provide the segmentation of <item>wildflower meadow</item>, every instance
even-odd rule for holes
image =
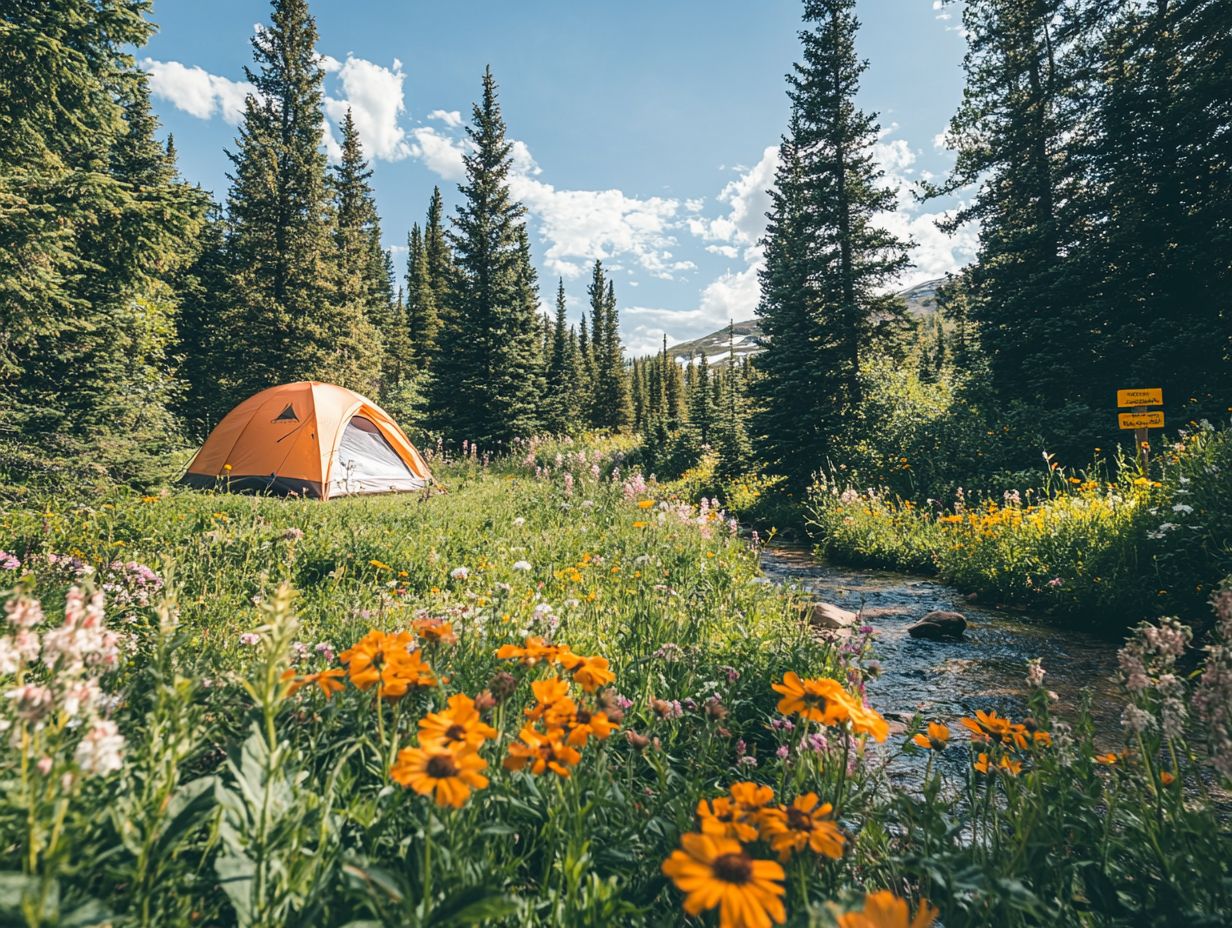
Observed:
[[[1232,904],[1224,792],[1232,765],[1232,591],[1214,596],[1218,630],[1201,669],[1185,672],[1188,629],[1167,623],[1144,626],[1122,650],[1124,741],[1097,744],[1085,716],[1053,717],[1045,666],[1022,667],[1034,694],[1020,719],[974,705],[969,717],[889,722],[863,697],[877,643],[866,631],[841,643],[817,638],[800,619],[800,596],[760,577],[756,548],[719,507],[678,502],[638,472],[622,474],[619,448],[529,447],[495,464],[471,457],[437,468],[442,487],[417,495],[321,502],[182,492],[74,501],[29,496],[7,506],[0,527],[6,627],[0,641],[4,873],[0,875],[0,906],[6,925],[576,925],[867,926],[1222,923]]]

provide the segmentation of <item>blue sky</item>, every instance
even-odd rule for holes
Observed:
[[[597,256],[614,270],[627,349],[642,354],[665,333],[676,342],[753,315],[767,188],[787,111],[784,77],[798,53],[800,0],[625,0],[621,3],[551,0],[431,2],[420,0],[318,0],[311,4],[327,63],[326,108],[332,134],[347,105],[353,109],[370,159],[385,238],[401,270],[409,226],[422,219],[433,184],[440,184],[448,207],[455,203],[463,133],[485,64],[493,67],[517,161],[514,191],[527,205],[544,298],[552,298],[558,275],[564,277],[574,316],[581,314],[589,265]],[[174,132],[184,176],[224,198],[229,164],[223,149],[233,146],[254,25],[269,20],[266,0],[156,0],[153,15],[160,30],[139,56],[152,75],[155,107],[166,131]],[[904,184],[945,172],[953,160],[938,137],[961,96],[963,40],[957,28],[958,10],[931,0],[861,0],[858,51],[871,62],[863,80],[860,105],[878,112],[885,132],[876,150],[892,179]],[[939,275],[970,260],[974,229],[949,240],[934,229],[933,218],[952,203],[914,205],[905,186],[887,225],[916,240],[916,267],[900,282],[905,285]]]

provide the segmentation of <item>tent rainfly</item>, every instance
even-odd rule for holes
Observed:
[[[273,387],[260,392],[235,407],[215,427],[191,463],[180,482],[189,486],[331,499],[339,496],[414,491],[426,487],[432,478],[425,461],[393,419],[376,404],[349,389],[319,382],[305,381]]]

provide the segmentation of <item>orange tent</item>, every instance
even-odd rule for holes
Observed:
[[[187,469],[181,483],[200,488],[263,492],[328,499],[339,496],[419,490],[432,479],[425,461],[391,417],[370,400],[350,390],[330,384],[305,381],[273,387],[256,394],[232,409],[211,433]]]

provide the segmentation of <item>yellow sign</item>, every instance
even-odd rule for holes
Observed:
[[[1118,413],[1119,429],[1124,430],[1130,430],[1156,428],[1164,428],[1164,414],[1161,410],[1141,413]]]
[[[1118,407],[1163,405],[1162,388],[1146,388],[1144,389],[1125,389],[1117,391],[1117,403]]]

